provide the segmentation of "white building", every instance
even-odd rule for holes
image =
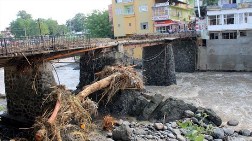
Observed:
[[[219,6],[209,6],[207,12],[207,28],[209,32],[209,35],[210,39],[215,39],[220,37],[225,38],[236,38],[241,35],[241,36],[245,34],[247,30],[252,30],[252,0],[219,0],[218,5]],[[226,32],[230,33],[229,36]],[[222,34],[222,36],[219,35]]]
[[[207,24],[206,32],[201,31],[206,35],[202,37],[202,43],[199,47],[198,54],[198,69],[201,70],[241,71],[252,71],[252,8],[252,0],[219,0],[218,5],[212,6],[207,6],[207,15],[205,19],[205,23]]]

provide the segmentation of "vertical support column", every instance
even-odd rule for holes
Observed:
[[[172,45],[168,44],[170,45],[152,46],[143,48],[143,69],[144,67],[143,73],[145,80],[145,85],[167,86],[168,86],[176,83],[175,66]]]
[[[79,83],[77,87],[78,90],[80,90],[85,86],[91,84],[95,79],[95,73],[100,71],[107,65],[112,65],[116,64],[116,61],[115,54],[112,52],[106,55],[107,54],[101,54],[89,52],[87,53],[86,53],[80,57],[80,76]]]
[[[44,63],[32,66],[28,66],[20,70],[20,68],[16,66],[9,67],[5,67],[5,88],[7,100],[7,116],[14,119],[19,120],[30,121],[34,121],[35,117],[40,116],[44,113],[44,106],[49,103],[43,103],[43,102],[51,92],[51,87],[56,85],[52,70],[53,70],[50,63]]]

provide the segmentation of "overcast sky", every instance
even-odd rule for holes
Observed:
[[[75,14],[80,13],[89,13],[96,9],[101,10],[106,10],[108,9],[108,5],[112,3],[112,1],[110,0],[0,0],[0,31],[6,29],[4,28],[8,27],[10,22],[16,19],[16,14],[17,16],[18,11],[23,10],[32,15],[32,17],[36,19],[39,18],[51,18],[58,21],[60,25],[61,24],[64,24],[68,19],[73,18]]]

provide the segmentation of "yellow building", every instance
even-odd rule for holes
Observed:
[[[153,4],[154,6],[154,1],[152,0],[112,0],[113,18],[114,33],[115,37],[122,37],[131,35],[136,34],[140,34],[153,33],[152,9]]]
[[[194,0],[171,0],[170,2],[166,0],[112,0],[113,23],[114,29],[114,37],[122,37],[129,36],[135,34],[157,33],[165,33],[174,32],[179,30],[183,30],[187,29],[187,24],[190,20],[190,18],[193,14],[193,8]]]
[[[136,34],[159,33],[170,33],[182,31],[187,29],[187,25],[190,19],[193,14],[193,10],[194,0],[170,0],[170,2],[166,0],[112,0],[112,6],[114,34],[115,37],[121,37],[130,36]],[[137,59],[142,59],[142,48],[129,48],[125,51],[130,55]]]

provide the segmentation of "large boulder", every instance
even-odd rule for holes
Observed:
[[[211,109],[205,109],[204,112],[209,116],[205,117],[212,122],[217,126],[220,126],[222,123],[222,119]]]
[[[115,140],[130,141],[131,139],[132,133],[133,135],[133,130],[127,125],[126,124],[122,124],[121,126],[115,128],[112,133],[112,138]]]
[[[175,98],[172,98],[170,97],[160,104],[152,114],[151,117],[151,119],[163,120],[164,116],[165,117],[165,121],[167,122],[182,119],[184,115],[184,111],[189,110],[193,112],[195,112],[197,109],[194,105],[186,103],[182,100],[179,100]]]

